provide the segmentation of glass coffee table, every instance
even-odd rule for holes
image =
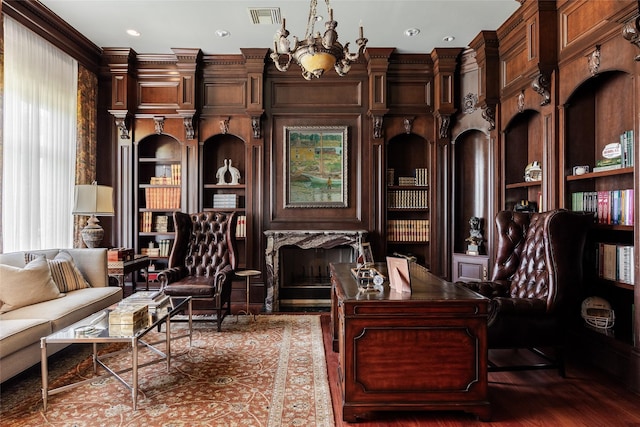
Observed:
[[[157,309],[152,315],[146,326],[141,327],[131,334],[123,334],[122,330],[116,331],[110,330],[109,319],[109,314],[116,306],[99,311],[55,333],[41,338],[42,395],[44,411],[46,411],[48,397],[95,380],[101,376],[112,375],[131,391],[133,408],[137,410],[138,384],[138,369],[165,360],[167,372],[170,368],[171,358],[171,341],[176,339],[189,337],[189,346],[191,346],[192,334],[192,304],[191,297],[177,297],[172,299],[169,305]],[[95,375],[99,366],[106,370],[105,374],[53,389],[48,388],[47,344],[92,344],[93,371]],[[187,309],[188,313],[188,333],[171,337],[171,318]],[[107,365],[106,360],[119,354],[131,351],[131,367],[119,371],[115,371]],[[106,354],[98,355],[98,344],[110,344],[112,343],[129,343],[130,345],[123,349]],[[138,364],[138,356],[139,346],[143,346],[148,348],[160,357],[142,364]],[[160,341],[147,343],[143,338],[150,332],[156,328],[160,331],[163,324],[165,325],[165,338]],[[132,379],[130,384],[121,375],[132,370]],[[165,343],[164,352],[155,346]]]

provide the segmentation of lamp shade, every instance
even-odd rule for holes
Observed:
[[[113,191],[112,187],[90,184],[92,185],[76,185],[75,188],[73,214],[78,215],[114,216],[113,195]]]

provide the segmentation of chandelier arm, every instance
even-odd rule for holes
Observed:
[[[317,0],[311,0],[309,13],[306,31],[305,36],[305,38],[310,38],[313,34],[313,32],[315,28],[315,24],[317,13],[316,8],[317,10]]]
[[[288,59],[286,63],[282,65],[279,60],[281,55],[280,55],[276,52],[275,52],[270,55],[270,57],[274,63],[274,64],[279,71],[283,72],[287,71],[290,65],[292,60],[292,56],[288,53],[283,54],[283,55],[287,55]]]

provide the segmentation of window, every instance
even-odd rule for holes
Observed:
[[[2,209],[3,251],[7,252],[19,250],[71,247],[73,242],[73,217],[71,213],[75,178],[76,124],[76,101],[78,68],[77,61],[6,15],[4,25],[4,87]]]

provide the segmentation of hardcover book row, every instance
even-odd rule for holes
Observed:
[[[597,246],[598,276],[604,279],[634,285],[634,247],[629,245],[624,245],[605,243],[599,243]]]
[[[387,225],[387,238],[389,241],[402,242],[425,242],[429,241],[430,229],[429,220],[388,220]]]
[[[428,208],[428,192],[425,190],[394,190],[388,192],[388,208]]]
[[[159,187],[157,188],[145,188],[145,204],[147,209],[180,209],[181,188],[177,187]]]
[[[625,225],[634,225],[634,189],[626,189],[624,190],[598,191],[577,192],[572,194],[572,210],[579,211],[593,212],[596,216],[598,224]]]

